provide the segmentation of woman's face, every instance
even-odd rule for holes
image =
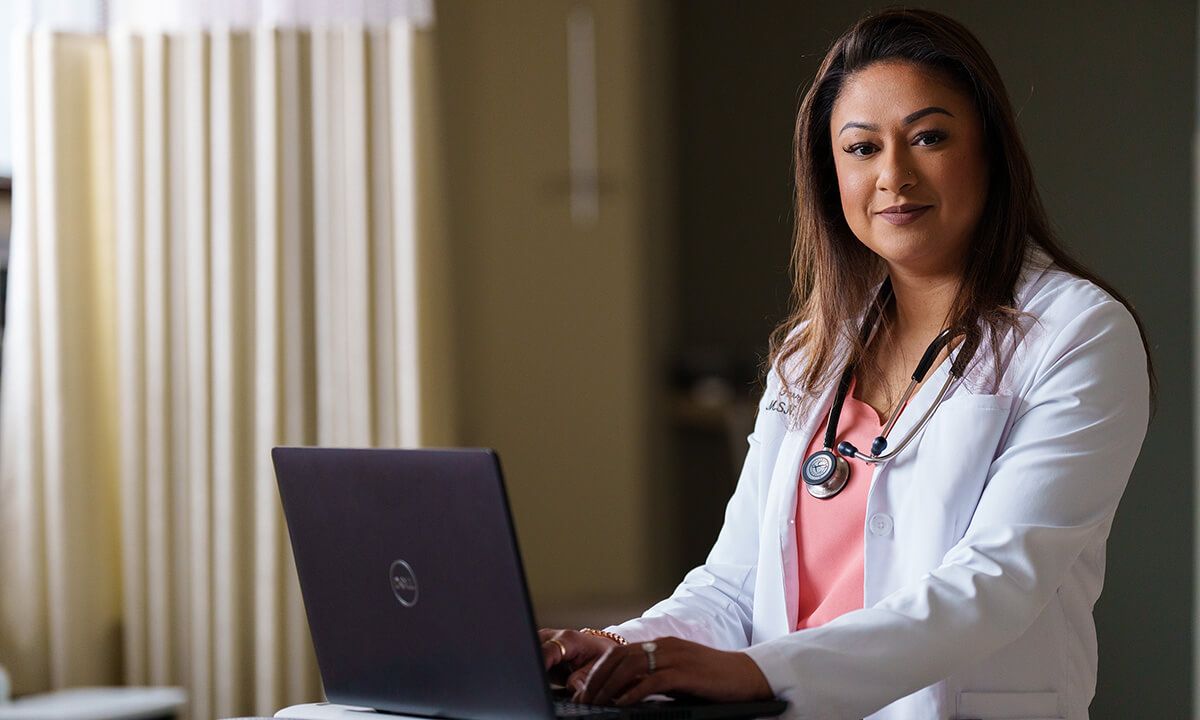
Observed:
[[[858,239],[887,262],[890,270],[926,276],[962,273],[968,247],[984,209],[988,187],[988,173],[982,125],[971,98],[952,85],[942,74],[902,61],[880,61],[848,77],[832,110],[830,131],[843,212],[850,227]]]

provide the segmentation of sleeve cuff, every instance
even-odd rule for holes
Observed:
[[[778,697],[794,702],[794,698],[786,697],[787,691],[792,689],[794,677],[794,671],[790,662],[774,643],[761,643],[742,650],[746,654],[756,663],[766,679],[773,693]]]
[[[655,633],[645,627],[645,623],[639,617],[625,622],[604,628],[605,631],[614,633],[621,636],[630,644],[651,640],[662,635],[659,633]]]

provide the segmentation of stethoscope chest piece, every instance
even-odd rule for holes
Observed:
[[[801,469],[801,476],[809,493],[816,498],[823,499],[832,497],[842,490],[847,482],[849,474],[849,465],[847,461],[830,450],[821,450],[806,458]]]

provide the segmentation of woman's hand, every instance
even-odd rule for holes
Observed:
[[[773,694],[767,681],[755,662],[744,653],[715,650],[706,646],[672,637],[656,639],[653,644],[654,668],[651,673],[650,656],[643,643],[609,647],[592,666],[581,683],[576,684],[578,671],[568,680],[568,685],[576,690],[575,701],[589,704],[606,705],[627,705],[655,693],[682,692],[703,698],[720,701],[745,701],[771,698]]]
[[[613,639],[572,630],[548,629],[540,629],[538,633],[545,670],[549,671],[557,666],[564,670],[557,679],[566,678],[565,684],[572,688],[571,680],[581,683],[583,678],[596,660],[609,648],[619,646]]]

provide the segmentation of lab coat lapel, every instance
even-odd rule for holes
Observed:
[[[776,583],[782,581],[782,587],[759,599],[764,603],[760,607],[770,624],[762,628],[763,640],[788,634],[796,627],[798,608],[798,556],[796,542],[796,529],[792,521],[795,517],[800,481],[800,466],[812,437],[827,416],[837,388],[833,385],[825,390],[809,412],[792,428],[787,431],[782,440],[772,476],[765,507],[775,511],[764,516],[764,527],[761,540],[766,546],[762,558],[772,560],[776,571],[759,572],[759,579],[774,578]]]

